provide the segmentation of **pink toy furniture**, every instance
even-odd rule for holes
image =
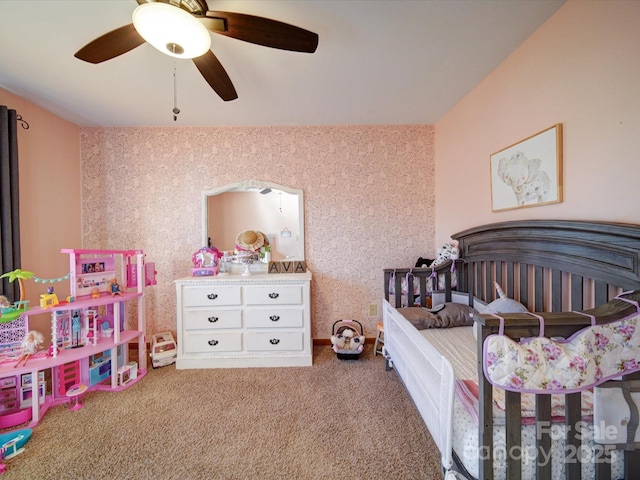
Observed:
[[[58,366],[58,376],[57,380],[58,386],[58,396],[66,395],[66,392],[75,384],[80,383],[80,369],[79,360]]]
[[[83,404],[81,402],[81,396],[87,391],[88,387],[82,384],[75,384],[66,392],[66,396],[70,398],[70,404],[74,399],[75,401],[70,408],[71,411],[75,411],[83,408]]]

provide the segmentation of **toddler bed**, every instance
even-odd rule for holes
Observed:
[[[437,269],[385,269],[383,313],[387,367],[394,369],[404,383],[440,451],[444,473],[469,478],[543,479],[606,478],[636,478],[640,468],[638,418],[640,382],[638,372],[590,388],[589,383],[575,389],[567,384],[553,387],[562,395],[552,395],[529,388],[520,393],[510,386],[498,388],[487,379],[485,361],[492,344],[486,340],[502,340],[525,344],[544,330],[544,336],[562,345],[584,334],[629,318],[637,322],[638,306],[633,304],[640,296],[627,292],[640,289],[640,226],[599,222],[530,220],[494,224],[473,228],[452,236],[459,243],[460,259],[440,265]],[[413,310],[402,307],[453,302],[474,306],[479,310],[497,298],[495,283],[502,285],[506,296],[519,302],[535,313],[475,314],[476,326],[418,329]],[[623,398],[621,405],[627,431],[624,439],[603,436],[610,419],[598,407],[617,397]],[[441,322],[440,326],[451,327],[452,322]],[[590,409],[595,397],[596,408]],[[609,392],[622,392],[608,397]]]

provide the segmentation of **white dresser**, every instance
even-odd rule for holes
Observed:
[[[182,278],[176,281],[177,297],[177,337],[178,351],[176,365],[177,369],[199,368],[312,366],[312,347],[310,313],[310,292],[311,272],[292,274],[256,274],[249,276],[238,275]]]

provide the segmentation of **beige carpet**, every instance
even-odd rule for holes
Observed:
[[[66,404],[51,408],[34,431],[24,453],[7,461],[7,471],[1,479],[331,479],[442,479],[438,452],[413,404],[395,373],[385,371],[383,358],[373,355],[372,345],[367,345],[365,352],[356,360],[339,360],[327,345],[314,348],[314,366],[304,368],[176,370],[174,365],[150,371],[141,382],[122,392],[91,392],[86,395],[83,409],[72,413]]]

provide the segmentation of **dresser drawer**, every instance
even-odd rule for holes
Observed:
[[[185,310],[183,314],[183,325],[185,330],[220,329],[241,328],[242,324],[242,311],[239,309],[235,310]]]
[[[0,413],[7,412],[8,412],[17,408],[18,404],[17,399],[12,399],[14,400],[10,400],[3,402],[0,403]]]
[[[250,332],[245,334],[245,338],[246,350],[252,352],[275,351],[299,351],[303,350],[303,331],[293,332],[286,332],[272,331],[270,332]]]
[[[253,309],[247,309],[245,314],[246,318],[246,324],[247,328],[301,328],[303,325],[303,319],[304,317],[302,308],[255,308]]]
[[[183,287],[183,299],[185,307],[191,307],[217,305],[223,306],[236,305],[240,305],[242,300],[241,290],[241,286],[232,285],[230,286],[203,286]]]
[[[12,400],[16,399],[16,392],[15,388],[10,390],[6,390],[0,391],[0,402],[3,402],[7,400]]]
[[[303,292],[301,285],[274,285],[270,286],[249,286],[245,287],[247,305],[298,305],[302,304]]]
[[[231,352],[237,352],[242,350],[242,333],[226,333],[212,332],[205,334],[188,334],[184,335],[184,349],[185,353],[208,353]]]
[[[2,388],[15,387],[16,385],[16,378],[17,377],[13,376],[11,377],[7,377],[0,379],[0,389]]]

